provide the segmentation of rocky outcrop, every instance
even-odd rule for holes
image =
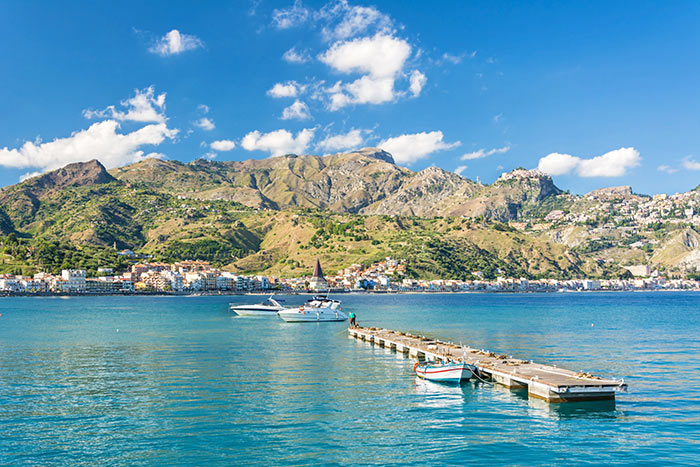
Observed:
[[[117,180],[110,175],[102,164],[96,160],[69,164],[61,168],[26,180],[18,184],[0,190],[0,205],[4,207],[8,215],[15,219],[22,219],[31,217],[38,208],[43,197],[69,187],[91,186],[111,182]]]

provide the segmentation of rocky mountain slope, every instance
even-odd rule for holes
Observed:
[[[577,196],[563,192],[542,172],[516,169],[487,186],[435,167],[416,172],[397,166],[389,153],[371,147],[354,152],[320,157],[291,155],[239,162],[195,161],[189,164],[153,159],[109,171],[96,161],[74,164],[0,190],[0,242],[13,267],[55,268],[90,257],[115,258],[115,249],[128,248],[166,260],[203,258],[236,271],[300,275],[318,255],[333,269],[390,255],[411,260],[417,276],[467,277],[473,269],[529,277],[615,276],[623,265],[645,264],[683,274],[700,269],[700,192],[651,197],[634,194],[630,187],[612,187]]]
[[[188,164],[152,159],[111,171],[121,181],[145,183],[149,186],[176,195],[203,200],[232,200],[254,208],[285,209],[295,207],[326,209],[336,212],[413,215],[423,217],[444,216],[483,216],[490,219],[509,220],[518,218],[523,210],[531,209],[543,200],[561,193],[548,176],[523,170],[516,176],[501,180],[492,185],[483,185],[433,166],[417,173],[395,165],[391,155],[377,148],[366,148],[351,153],[326,156],[290,155],[259,160],[217,162],[198,160]]]

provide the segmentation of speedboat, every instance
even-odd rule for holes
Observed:
[[[432,381],[438,382],[455,383],[459,383],[464,380],[468,380],[472,377],[475,366],[462,362],[426,362],[414,364],[414,369],[419,377]]]
[[[332,321],[345,321],[349,317],[340,310],[340,301],[331,299],[324,295],[319,295],[307,300],[307,302],[297,308],[288,308],[278,311],[278,315],[286,322],[309,322]]]
[[[265,302],[251,305],[235,305],[231,304],[230,307],[232,311],[241,316],[268,316],[274,315],[281,310],[286,309],[280,302],[283,300],[277,300],[273,298],[275,296],[270,296]]]

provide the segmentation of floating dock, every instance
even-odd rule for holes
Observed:
[[[627,391],[627,385],[621,380],[604,379],[587,373],[577,373],[572,371],[497,354],[488,351],[475,349],[470,347],[386,329],[357,327],[349,329],[349,337],[394,350],[419,360],[450,361],[465,362],[476,366],[479,378],[489,380],[513,389],[527,389],[529,397],[533,397],[554,403],[578,401],[609,400],[614,399],[616,393]]]

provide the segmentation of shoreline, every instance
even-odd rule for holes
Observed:
[[[56,297],[60,298],[79,297],[95,297],[112,296],[135,297],[206,297],[229,296],[265,296],[276,295],[283,296],[328,294],[353,295],[427,295],[450,294],[558,294],[581,293],[620,293],[624,292],[647,293],[700,292],[698,288],[691,289],[618,289],[576,290],[529,291],[525,290],[478,290],[456,291],[441,290],[429,291],[357,291],[353,290],[324,292],[314,291],[264,291],[266,290],[243,292],[203,292],[191,293],[187,292],[117,293],[54,293],[50,292],[44,293],[0,293],[0,298],[27,297]]]

